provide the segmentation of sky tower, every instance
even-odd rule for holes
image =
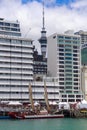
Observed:
[[[45,28],[45,23],[44,10],[44,0],[43,1],[43,6],[42,17],[43,15],[42,20],[43,24],[41,25],[43,25],[41,33],[41,38],[39,40],[41,47],[41,52],[44,58],[46,57],[46,52],[47,44],[47,40]]]

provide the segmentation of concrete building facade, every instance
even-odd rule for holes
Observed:
[[[17,37],[13,38],[15,37],[0,36],[0,99],[3,100],[28,100],[29,96],[28,91],[27,92],[26,94],[26,89],[28,90],[28,88],[29,82],[33,80],[33,49],[32,40],[25,39],[20,37],[20,38]]]
[[[62,95],[62,101],[74,102],[82,99],[83,97],[81,90],[81,51],[80,36],[72,34],[56,34],[56,33],[48,37],[48,67],[48,71],[50,75],[50,76],[54,77],[58,77],[59,88]],[[71,99],[68,98],[72,97],[71,98]],[[65,100],[64,98],[65,96]]]
[[[0,18],[0,101],[13,100],[24,101],[28,101],[29,99],[29,95],[28,86],[30,81],[33,81],[33,47],[32,40],[30,39],[26,39],[21,37],[20,24],[18,21],[8,21],[2,18]]]

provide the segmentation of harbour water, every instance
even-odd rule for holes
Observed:
[[[32,120],[34,119],[30,120],[29,119],[27,120],[7,120],[9,119],[5,120],[0,120],[0,130],[87,130],[87,120],[86,118],[82,119],[66,118],[62,118],[60,119],[44,119]]]

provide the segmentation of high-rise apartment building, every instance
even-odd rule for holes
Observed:
[[[15,36],[19,36],[20,38],[21,34],[20,29],[20,25],[18,21],[8,21],[3,18],[0,18],[0,35],[6,35]]]
[[[3,28],[3,30],[0,30],[1,35],[0,36],[0,100],[12,100],[25,101],[29,101],[29,93],[28,88],[30,80],[31,81],[33,81],[33,47],[32,40],[30,39],[26,39],[21,37],[20,26],[18,22],[12,22],[8,21],[8,22],[2,19],[0,19],[0,28]],[[2,22],[2,26],[1,24]],[[7,35],[4,35],[5,34]]]
[[[48,69],[49,74],[54,77],[58,77],[59,88],[62,95],[62,101],[75,102],[82,99],[81,86],[81,49],[80,40],[80,36],[72,34],[56,34],[56,33],[48,37]]]

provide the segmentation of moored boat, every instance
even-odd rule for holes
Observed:
[[[23,113],[14,112],[10,112],[9,114],[10,118],[15,119],[44,119],[57,118],[64,118],[64,115],[62,114],[56,114],[50,115],[52,114],[42,115],[27,115]]]
[[[19,112],[10,112],[7,114],[11,117],[9,118],[16,119],[25,119],[25,115],[23,113]]]

